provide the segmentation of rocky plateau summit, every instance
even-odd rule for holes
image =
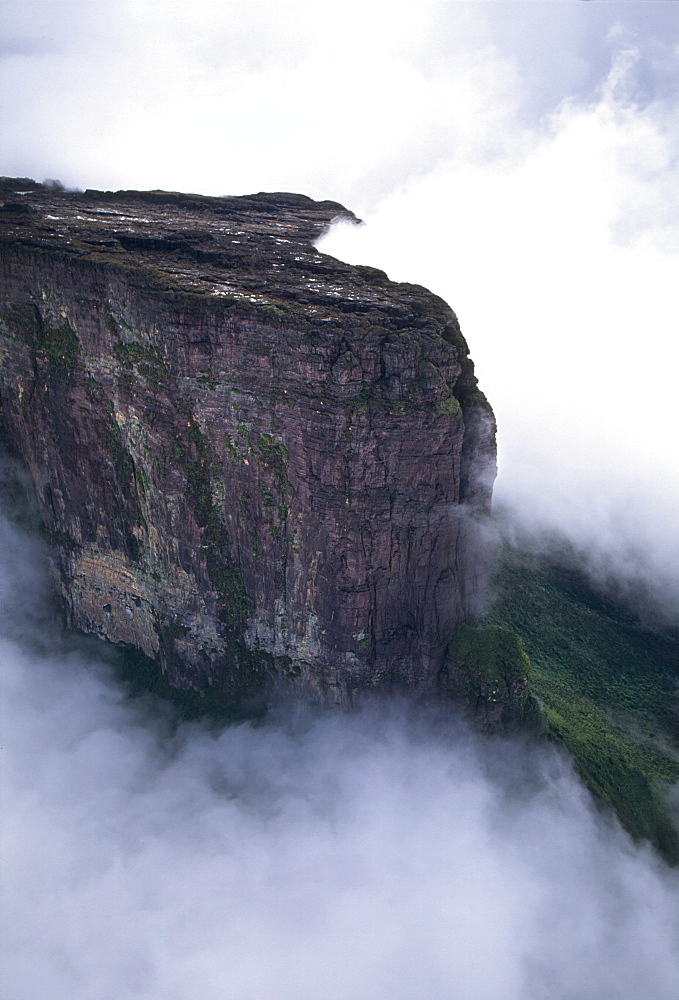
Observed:
[[[491,409],[479,388],[456,316],[444,301],[420,286],[392,282],[379,269],[343,264],[313,246],[334,219],[355,217],[340,205],[286,193],[219,198],[161,192],[74,192],[24,179],[0,183],[1,300],[0,305],[0,423],[4,445],[29,469],[51,549],[55,582],[69,625],[140,651],[156,663],[172,686],[210,694],[227,704],[256,704],[277,687],[325,703],[351,704],[360,692],[382,688],[460,691],[459,664],[451,660],[448,643],[456,627],[476,616],[489,563],[483,539],[495,470],[495,427]]]

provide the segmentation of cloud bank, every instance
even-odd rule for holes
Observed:
[[[674,998],[679,970],[679,877],[597,811],[566,760],[553,751],[504,740],[481,742],[459,721],[438,719],[402,704],[375,704],[354,715],[290,713],[261,725],[241,724],[218,731],[196,724],[176,724],[167,710],[151,699],[127,700],[93,646],[63,639],[47,624],[48,607],[36,601],[42,578],[36,546],[5,520],[0,524],[0,581],[3,738],[4,990],[18,1000],[92,1000],[183,1000],[189,993],[210,1000],[359,998],[536,1000]]]
[[[498,140],[504,151],[495,159],[471,166],[467,157],[452,158],[390,194],[367,215],[363,229],[340,223],[318,245],[323,251],[355,263],[372,263],[397,280],[417,281],[435,290],[454,306],[471,347],[478,375],[498,417],[499,470],[494,502],[525,530],[544,537],[557,530],[581,550],[593,576],[626,592],[640,591],[665,621],[679,622],[679,483],[675,379],[679,356],[675,332],[679,323],[673,276],[679,272],[679,130],[679,101],[662,96],[654,100],[640,98],[644,52],[620,31],[611,32],[612,59],[607,73],[589,101],[565,101],[537,128],[524,129],[513,148],[504,132]]]

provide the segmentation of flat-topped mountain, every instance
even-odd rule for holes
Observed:
[[[23,179],[1,182],[0,417],[4,442],[29,468],[53,550],[55,577],[70,625],[118,643],[130,644],[158,663],[170,683],[236,703],[261,698],[275,684],[326,702],[350,703],[356,692],[394,685],[423,691],[455,683],[445,647],[456,626],[476,615],[488,565],[482,530],[495,474],[494,420],[476,379],[456,317],[444,301],[420,286],[392,282],[377,269],[347,265],[316,250],[313,243],[336,218],[355,218],[340,205],[286,193],[218,198],[160,192],[73,192]]]

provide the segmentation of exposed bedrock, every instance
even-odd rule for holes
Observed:
[[[2,297],[0,308],[1,417],[4,442],[30,468],[52,549],[56,583],[72,626],[138,648],[156,660],[173,686],[212,691],[227,702],[262,696],[276,682],[324,702],[350,702],[358,691],[387,686],[434,690],[455,625],[473,618],[478,609],[489,560],[483,538],[495,469],[494,419],[479,388],[455,314],[442,300],[420,286],[392,283],[377,269],[349,266],[317,251],[312,243],[335,217],[351,215],[339,205],[282,193],[220,199],[153,192],[70,193],[24,181],[4,181],[1,197]]]

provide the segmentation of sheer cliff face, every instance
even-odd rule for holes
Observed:
[[[434,685],[454,625],[474,614],[486,570],[478,523],[488,508],[494,469],[494,425],[491,411],[478,389],[456,317],[444,302],[421,287],[393,283],[375,269],[348,266],[316,251],[311,243],[335,217],[351,215],[339,205],[285,194],[220,199],[159,193],[68,193],[8,180],[0,190],[3,276],[0,307],[1,413],[3,439],[31,470],[53,548],[55,573],[71,625],[134,646],[156,660],[174,686],[211,690],[227,701],[257,696],[277,682],[327,701],[350,701],[358,691],[395,682],[420,689]]]

